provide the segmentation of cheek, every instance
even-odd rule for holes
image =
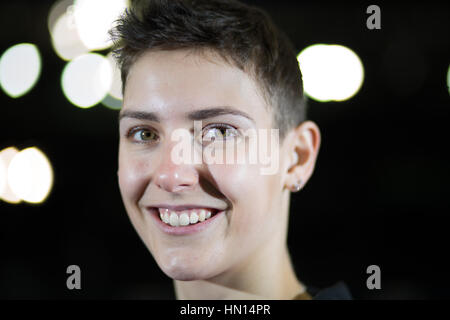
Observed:
[[[277,190],[279,186],[279,177],[276,175],[264,175],[260,174],[260,166],[256,165],[218,165],[210,169],[212,174],[218,183],[220,190],[231,202],[233,206],[233,210],[230,223],[235,232],[242,234],[254,229],[261,229],[261,226],[272,225],[268,227],[273,227],[276,221],[277,201]],[[273,223],[267,223],[268,220]]]
[[[139,200],[140,196],[144,191],[146,186],[148,183],[150,169],[147,161],[140,160],[136,157],[130,157],[128,153],[123,152],[119,151],[119,160],[118,173],[119,187],[123,197],[124,201],[129,202],[135,202]]]

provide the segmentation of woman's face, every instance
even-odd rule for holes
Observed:
[[[274,174],[264,175],[261,169],[269,167],[267,163],[250,163],[248,143],[240,131],[265,129],[270,131],[272,127],[272,115],[254,82],[246,73],[227,64],[210,52],[201,55],[180,50],[147,52],[136,61],[129,72],[120,123],[119,169],[118,174],[120,190],[126,210],[134,227],[162,270],[170,277],[177,280],[209,279],[231,269],[245,267],[254,253],[266,250],[272,243],[283,243],[287,218],[287,210],[283,195],[284,176],[282,166],[285,152],[276,145],[280,167]],[[179,129],[186,129],[191,136],[194,153],[221,155],[230,151],[230,147],[220,143],[235,141],[235,154],[244,153],[247,160],[243,163],[175,163],[172,152],[180,142],[173,139],[171,134]],[[201,120],[200,137],[194,137],[194,120]],[[208,218],[208,211],[212,212],[212,217],[201,222],[203,214]],[[227,135],[221,125],[229,129]]]

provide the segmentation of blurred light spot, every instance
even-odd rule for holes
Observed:
[[[0,159],[0,198],[6,189],[7,183],[7,167],[1,157]]]
[[[49,32],[51,33],[54,28],[54,26],[58,19],[64,14],[69,11],[74,11],[72,10],[73,6],[73,0],[60,0],[55,2],[54,2],[49,11],[48,20],[47,18],[48,28]]]
[[[75,21],[81,40],[89,49],[94,50],[105,49],[111,46],[112,42],[109,38],[108,31],[113,27],[114,23],[124,11],[127,6],[127,0],[74,0],[74,13]]]
[[[94,106],[103,100],[107,94],[111,86],[112,78],[112,69],[108,60],[102,55],[94,53],[88,53],[80,56],[69,62],[65,67],[62,74],[62,88],[65,95],[71,103],[79,107],[86,108]]]
[[[28,43],[21,43],[13,46],[6,50],[0,59],[0,85],[9,96],[15,98],[22,96],[32,89],[39,77],[41,69],[41,58],[38,49],[35,45]]]
[[[114,98],[120,100],[122,100],[122,87],[121,72],[111,51],[107,56],[107,58],[111,65],[113,72],[111,88],[110,87],[109,94]]]
[[[35,147],[31,147],[23,150],[14,156],[8,168],[8,180],[12,190],[15,194],[26,202],[35,203],[42,203],[47,197],[53,184],[53,171],[49,161],[42,151]]]
[[[120,110],[122,106],[122,100],[118,99],[117,99],[109,94],[102,100],[102,102],[101,103],[108,108],[114,110]]]
[[[341,101],[349,99],[357,93],[362,84],[364,76],[364,70],[360,59],[353,51],[346,47],[339,45],[333,45],[317,44],[308,47],[301,51],[297,57],[303,77],[304,90],[307,95],[313,99],[321,102],[332,101]]]
[[[0,187],[0,199],[6,202],[11,203],[18,203],[22,200],[14,194],[10,187],[8,179],[7,171],[11,161],[14,157],[20,151],[14,147],[9,147],[0,151],[0,171],[4,170],[6,171],[0,172],[0,184],[3,184],[3,187]]]
[[[449,92],[450,95],[450,65],[447,73],[447,85]]]
[[[52,44],[55,51],[60,58],[67,61],[72,59],[80,55],[89,51],[89,49],[85,46],[81,40],[74,22],[73,13],[69,10],[60,15],[52,25],[52,29],[50,31]]]

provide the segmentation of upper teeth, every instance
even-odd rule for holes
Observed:
[[[210,210],[206,209],[193,209],[180,211],[176,211],[170,210],[166,208],[158,208],[161,220],[167,224],[175,227],[180,226],[185,226],[190,224],[194,224],[198,222],[202,222],[205,220],[210,218],[212,214]]]

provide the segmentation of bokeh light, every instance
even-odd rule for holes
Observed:
[[[9,164],[10,166],[11,161],[19,151],[16,147],[9,147],[0,151],[0,184],[3,184],[0,188],[0,199],[6,202],[15,204],[21,202],[21,199],[17,196],[14,193],[11,189],[8,179],[8,173],[7,175]]]
[[[54,28],[54,26],[58,19],[64,14],[70,11],[73,11],[73,0],[58,0],[53,3],[53,4],[50,9],[47,21],[48,27],[49,32],[51,33]]]
[[[364,69],[361,61],[357,55],[349,48],[339,45],[316,44],[308,47],[301,51],[297,57],[300,67],[302,73],[305,93],[310,97],[315,100],[323,102],[330,101],[341,101],[349,99],[358,92],[363,82],[364,74]]]
[[[109,94],[100,102],[109,109],[116,110],[120,110],[122,107],[122,100],[114,97]]]
[[[449,92],[450,95],[450,66],[449,66],[447,74],[447,85]]]
[[[121,109],[122,105],[122,87],[121,72],[111,51],[106,57],[109,62],[111,66],[113,75],[112,76],[112,81],[111,86],[107,95],[102,101],[102,104],[108,108],[113,110],[117,110]]]
[[[52,10],[49,16],[49,25],[52,45],[57,55],[64,60],[70,60],[84,53],[87,53],[89,50],[82,42],[74,21],[72,6],[67,5],[72,2],[62,1],[59,6],[55,6],[53,12]],[[64,7],[65,4],[66,10],[62,10]],[[56,13],[60,13],[59,17]]]
[[[127,6],[127,0],[74,0],[74,16],[76,25],[81,39],[85,46],[92,50],[106,49],[112,45],[108,32],[114,25],[114,23],[124,11]]]
[[[84,108],[92,107],[102,101],[106,96],[111,86],[113,71],[110,62],[102,55],[94,53],[89,53],[80,56],[69,62],[65,67],[62,74],[62,80],[61,82],[63,91],[68,100],[73,104],[79,107]]]
[[[11,97],[16,98],[22,96],[32,89],[39,77],[41,70],[41,57],[38,49],[34,44],[28,43],[22,43],[13,46],[6,50],[0,58],[0,85],[5,92],[7,94]]]
[[[31,147],[23,150],[16,154],[9,165],[8,170],[8,181],[13,193],[25,201],[31,203],[42,203],[47,197],[53,184],[53,172],[52,167],[48,159],[42,151],[35,147]]]
[[[107,56],[108,61],[110,62],[113,73],[112,80],[111,89],[110,87],[109,93],[111,96],[119,100],[122,100],[122,86],[121,73],[119,68],[113,55],[111,51]]]
[[[7,167],[1,157],[0,159],[0,198],[6,189],[7,183]]]

